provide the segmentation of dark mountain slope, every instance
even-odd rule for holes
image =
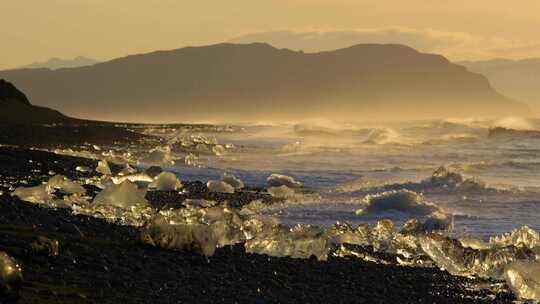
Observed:
[[[492,89],[485,77],[467,71],[464,67],[453,64],[441,56],[420,53],[403,45],[359,45],[339,50],[312,54],[277,49],[267,44],[256,43],[245,45],[223,44],[201,47],[194,47],[130,56],[91,66],[58,70],[38,69],[13,70],[0,72],[0,76],[16,82],[26,92],[44,105],[62,109],[69,114],[97,119],[151,121],[171,121],[211,119],[224,121],[241,120],[302,119],[320,117],[338,119],[365,119],[369,118],[400,119],[458,116],[480,116],[529,113],[527,107],[502,96]]]

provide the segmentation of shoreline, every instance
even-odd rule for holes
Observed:
[[[138,228],[111,224],[101,219],[79,215],[75,216],[67,209],[50,209],[21,201],[9,195],[6,189],[0,199],[0,248],[22,263],[24,279],[19,303],[109,303],[121,301],[128,303],[187,303],[198,302],[219,303],[328,302],[351,303],[509,303],[515,298],[506,288],[495,294],[492,289],[477,286],[488,287],[493,281],[456,277],[436,268],[422,268],[372,263],[349,257],[342,258],[332,257],[323,262],[312,259],[279,258],[246,253],[242,244],[219,248],[213,256],[207,257],[191,252],[166,250],[149,246],[138,241]],[[77,157],[63,156],[47,152],[16,148],[0,147],[0,164],[2,179],[27,177],[29,185],[41,183],[47,175],[36,175],[28,159],[38,159],[42,166],[55,169],[60,173],[73,178],[80,177],[83,173],[74,171],[72,167],[83,164],[95,165],[98,161]],[[32,252],[28,246],[41,236],[59,241],[59,255],[54,257]],[[166,204],[167,193],[155,193],[151,202]],[[171,202],[177,200],[176,196],[169,197]],[[248,200],[239,199],[239,206]]]

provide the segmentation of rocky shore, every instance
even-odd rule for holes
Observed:
[[[328,260],[281,258],[246,253],[242,244],[218,249],[212,257],[206,257],[193,252],[164,250],[142,243],[138,228],[110,223],[101,219],[73,214],[67,209],[51,209],[22,201],[10,195],[9,185],[19,186],[24,179],[24,185],[36,185],[46,180],[50,170],[73,179],[94,174],[76,171],[74,167],[84,165],[95,168],[98,161],[76,157],[63,156],[52,153],[4,146],[0,148],[0,214],[0,249],[16,260],[22,268],[23,280],[15,297],[2,296],[2,302],[33,303],[291,303],[297,302],[306,303],[510,303],[515,298],[501,283],[499,288],[493,288],[494,282],[453,276],[436,268],[418,268],[372,263],[353,257],[337,258],[331,256]],[[220,202],[229,201],[233,207],[240,207],[254,199],[272,200],[264,191],[253,189],[232,194],[217,194],[208,192],[203,182],[185,182],[186,194],[156,191],[147,193],[147,198],[154,208],[182,208],[182,201],[187,198],[204,198]],[[112,171],[121,169],[112,165]]]

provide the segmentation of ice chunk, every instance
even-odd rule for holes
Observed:
[[[268,188],[268,193],[272,196],[278,198],[289,198],[295,196],[295,191],[287,186],[286,185],[282,185],[282,186]]]
[[[175,191],[182,188],[183,186],[181,182],[178,179],[175,174],[168,172],[162,172],[162,173],[158,175],[152,183],[150,183],[149,188],[153,188],[159,191]]]
[[[481,277],[486,277],[498,279],[502,278],[503,272],[505,266],[517,260],[533,260],[535,257],[535,253],[525,248],[518,248],[513,246],[478,250],[464,247],[459,240],[452,239],[436,234],[430,234],[419,238],[422,250],[440,267],[445,269],[451,274],[465,276],[475,275]]]
[[[77,166],[75,169],[76,171],[84,173],[92,172],[92,169],[86,166]]]
[[[166,146],[164,147],[155,147],[157,148],[151,150],[147,156],[140,161],[143,163],[158,164],[162,164],[169,165],[174,164],[174,162],[171,156],[171,148],[170,146]]]
[[[96,168],[96,172],[100,173],[104,175],[111,175],[112,173],[107,161],[106,160],[102,160],[98,162],[98,164]]]
[[[530,249],[540,246],[540,237],[538,233],[534,230],[527,226],[524,226],[515,230],[508,234],[501,236],[490,237],[489,243],[491,246],[498,247],[512,246],[529,248]]]
[[[230,193],[234,193],[235,191],[234,187],[227,183],[222,181],[213,180],[209,180],[207,183],[207,187],[210,192]]]
[[[223,146],[218,144],[214,146],[213,146],[212,150],[216,156],[221,156],[226,154],[227,152],[226,148]]]
[[[302,184],[294,179],[294,178],[289,176],[278,174],[271,174],[267,179],[267,186],[270,187],[279,187],[284,185],[290,188],[298,188],[302,187]]]
[[[244,188],[244,184],[240,179],[233,175],[229,174],[226,174],[220,179],[224,182],[230,185],[235,189],[240,189]]]
[[[389,211],[396,211],[410,214],[421,215],[428,215],[434,212],[439,211],[438,207],[433,204],[426,202],[423,195],[417,193],[409,190],[399,190],[397,191],[393,190],[380,193],[367,195],[363,198],[364,208],[356,210],[356,214],[361,215]]]
[[[62,194],[83,194],[87,191],[79,184],[70,180],[66,177],[62,175],[55,175],[48,180],[47,187],[47,191],[52,194],[55,190],[59,190]]]
[[[355,229],[348,223],[340,223],[338,222],[332,227],[327,231],[328,238],[330,243],[335,244],[341,244],[364,245],[370,245],[370,235],[368,225],[364,224],[360,225]]]
[[[20,187],[16,188],[12,195],[18,197],[22,200],[34,203],[45,203],[51,200],[52,198],[51,194],[47,190],[47,185],[43,184],[38,186],[32,187]]]
[[[252,253],[265,254],[278,257],[307,258],[314,256],[319,260],[327,260],[330,249],[327,238],[323,229],[315,226],[296,226],[290,229],[278,226],[273,229],[271,233],[261,234],[250,240],[246,241],[245,245],[246,251]]]
[[[540,263],[531,261],[516,261],[506,266],[503,274],[507,284],[517,297],[523,299],[540,301]]]
[[[185,250],[198,252],[207,256],[212,256],[214,253],[216,248],[217,242],[213,232],[210,226],[202,224],[182,224],[170,225],[165,220],[157,221],[155,220],[153,224],[143,230],[142,235],[143,240],[153,245],[168,249]]]
[[[145,173],[133,173],[135,174],[124,175],[122,176],[112,177],[112,181],[116,184],[119,184],[125,182],[123,181],[137,182],[150,183],[154,181],[154,179],[153,179]]]
[[[146,189],[138,189],[136,185],[131,182],[126,180],[119,184],[118,185],[112,184],[96,195],[93,201],[94,204],[110,205],[122,208],[128,208],[137,205],[146,205],[147,201],[145,198],[146,193]]]
[[[64,194],[83,194],[87,191],[79,184],[71,181],[64,176],[60,175],[56,175],[51,177],[47,183],[33,187],[18,187],[11,195],[16,196],[23,200],[34,203],[50,203],[53,199],[53,193],[57,190]]]

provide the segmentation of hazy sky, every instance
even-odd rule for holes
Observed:
[[[540,57],[540,38],[537,33],[540,28],[540,0],[495,1],[491,0],[310,0],[89,0],[0,0],[0,69],[14,67],[54,57],[70,58],[81,55],[103,60],[135,53],[220,42],[251,33],[282,31],[309,32],[384,32],[394,28],[393,36],[402,33],[409,36],[397,40],[404,44],[413,31],[416,40],[420,34],[425,50],[440,52],[454,60],[467,59],[486,59],[492,57]]]

